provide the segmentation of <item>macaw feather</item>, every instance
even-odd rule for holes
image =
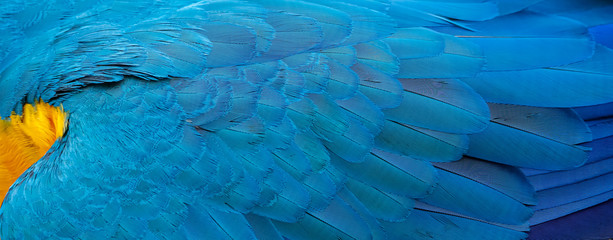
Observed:
[[[389,120],[425,128],[432,130],[451,133],[464,134],[480,132],[487,126],[489,118],[489,111],[485,102],[469,87],[461,81],[450,79],[400,79],[403,89],[403,98],[400,106],[390,109],[384,110],[385,117]],[[412,109],[422,114],[416,115],[408,114],[404,109]]]
[[[24,106],[23,113],[20,115],[13,113],[8,120],[0,119],[0,141],[2,145],[0,148],[0,173],[2,177],[0,183],[1,186],[0,191],[0,205],[10,187],[24,171],[41,158],[59,138],[63,137],[65,131],[68,125],[68,113],[64,111],[62,106],[58,107],[53,106],[41,101],[34,105],[28,104]]]
[[[152,239],[522,239],[529,238],[558,239],[549,232],[530,233],[531,229],[549,229],[562,223],[578,227],[572,238],[607,238],[587,225],[568,224],[578,218],[587,224],[594,205],[608,206],[612,191],[613,125],[612,42],[610,4],[605,1],[493,0],[215,0],[211,1],[99,0],[45,1],[5,0],[0,8],[0,116],[8,120],[0,120],[0,159],[8,157],[9,164],[0,165],[0,176],[9,176],[0,212],[0,234],[3,239],[107,238]],[[15,156],[28,158],[28,165],[15,164]],[[603,216],[594,216],[605,227],[611,224]]]

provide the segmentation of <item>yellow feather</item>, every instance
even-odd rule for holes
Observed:
[[[0,119],[0,204],[1,204],[9,188],[24,171],[46,154],[55,141],[63,136],[65,130],[67,125],[67,114],[60,105],[60,107],[52,106],[44,102],[40,101],[34,104],[25,104],[22,115],[18,115],[14,113],[6,120]]]

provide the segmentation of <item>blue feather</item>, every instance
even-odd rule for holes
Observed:
[[[436,56],[443,52],[445,45],[442,35],[426,28],[406,28],[404,29],[400,29],[393,35],[388,38],[384,39],[384,42],[388,44],[394,55],[400,59],[405,59]]]
[[[351,119],[348,123],[348,127],[345,132],[337,135],[331,135],[324,144],[329,151],[339,156],[345,160],[351,162],[360,162],[364,161],[364,157],[370,152],[370,150],[374,145],[373,134],[369,130],[356,120]]]
[[[380,134],[375,139],[376,146],[385,150],[423,160],[439,162],[442,161],[454,161],[461,158],[468,148],[468,137],[465,135],[460,135],[434,131],[389,120],[387,120]]]
[[[613,179],[613,174],[606,174],[601,176],[574,184],[549,189],[540,191],[537,194],[540,204],[535,207],[535,215],[531,220],[530,224],[537,224],[554,219],[603,202],[608,200],[613,196],[613,192],[608,189],[604,183],[609,182]]]
[[[269,14],[265,21],[272,27],[273,31],[270,42],[271,46],[260,56],[254,59],[253,61],[263,62],[281,58],[303,52],[320,44],[323,39],[323,34],[321,29],[317,22],[310,18],[280,12]],[[285,39],[301,39],[301,42],[289,42]],[[287,22],[291,22],[293,24],[287,24]]]
[[[605,118],[609,116],[612,111],[613,113],[613,103],[607,103],[603,104],[589,106],[573,108],[584,120],[592,120],[600,118]]]
[[[355,64],[357,60],[356,57],[357,52],[356,52],[355,48],[348,46],[342,46],[344,47],[340,47],[328,49],[320,51],[320,52],[325,54],[328,57],[335,60],[339,63],[345,66],[351,66]]]
[[[520,202],[488,186],[482,184],[453,172],[450,172],[444,169],[439,169],[437,179],[437,186],[432,193],[420,201],[469,216],[488,221],[513,225],[519,225],[526,221],[532,216],[533,212],[527,207]],[[485,195],[489,197],[479,197],[479,195]]]
[[[563,16],[573,19],[579,20],[589,26],[600,25],[604,23],[610,23],[612,19],[609,13],[613,10],[613,7],[605,1],[591,0],[578,2],[570,1],[557,1],[545,0],[547,1],[542,1],[530,7],[529,9],[534,11]]]
[[[555,170],[568,169],[582,165],[587,159],[587,148],[572,144],[568,144],[548,138],[542,136],[534,132],[524,131],[497,123],[492,123],[483,132],[471,135],[467,155],[470,156],[510,165],[532,168]],[[494,136],[504,135],[506,138],[498,138]]]
[[[387,221],[400,221],[406,219],[413,207],[414,203],[413,199],[406,198],[408,201],[400,201],[395,199],[402,197],[396,197],[370,186],[355,180],[349,179],[346,185],[348,190],[364,205],[370,214],[370,216]]]
[[[409,217],[407,221],[397,223],[389,222],[383,222],[382,224],[388,231],[391,239],[450,239],[454,238],[465,239],[519,239],[526,238],[527,234],[515,230],[500,226],[490,224],[461,216],[438,212],[427,209],[415,209]]]
[[[204,207],[200,205],[190,206],[189,205],[188,210],[189,213],[187,217],[190,221],[188,222],[197,222],[201,224],[197,225],[192,225],[192,224],[185,226],[186,233],[184,238],[219,238],[242,239],[251,239],[256,238],[247,221],[242,214],[224,212],[211,209],[207,211],[203,211]]]
[[[320,0],[311,1],[337,9],[342,9],[342,11],[348,14],[351,20],[350,27],[351,25],[351,32],[341,44],[345,45],[373,41],[371,40],[382,38],[391,35],[395,30],[395,22],[391,17],[381,12],[348,3]]]
[[[320,211],[313,213],[308,213],[296,224],[289,224],[281,222],[274,222],[277,227],[284,235],[293,239],[310,239],[314,237],[319,239],[355,238],[370,238],[371,236],[368,226],[350,206],[340,198],[336,198],[330,202],[328,207]]]
[[[365,96],[359,92],[353,97],[348,99],[342,100],[337,100],[336,103],[343,109],[346,114],[354,119],[358,120],[365,128],[367,128],[369,133],[376,135],[380,132],[383,125],[384,116],[380,109],[372,102]]]
[[[345,189],[338,193],[339,197],[348,204],[349,204],[351,208],[357,212],[359,216],[363,219],[368,226],[371,233],[373,239],[383,239],[387,237],[387,235],[383,228],[379,222],[379,220],[373,217],[368,209],[354,195],[346,189]]]
[[[496,4],[492,1],[449,1],[404,1],[394,1],[398,4],[401,4],[408,7],[418,9],[433,14],[453,19],[476,21],[481,21],[493,18],[498,15],[498,10]]]
[[[612,234],[586,234],[596,225],[612,224],[588,209],[598,204],[605,210],[612,195],[613,124],[613,94],[610,3],[606,1],[548,0],[317,0],[113,1],[85,0],[36,2],[29,0],[6,0],[0,7],[0,117],[29,111],[21,108],[42,99],[69,112],[68,127],[41,159],[24,172],[11,186],[0,209],[0,235],[5,239],[87,238],[200,239],[522,239],[526,237],[556,239],[554,235],[539,232],[581,220],[571,239]],[[5,130],[5,122],[0,120],[0,140]],[[14,150],[0,151],[0,159]]]
[[[356,163],[349,162],[342,159],[334,158],[333,164],[344,172],[347,176],[364,183],[386,193],[413,198],[418,198],[426,196],[433,190],[436,179],[436,172],[430,163],[391,153],[380,150],[374,150],[365,158],[364,162]],[[364,169],[371,169],[371,171],[361,171]]]
[[[531,69],[541,67],[548,67],[564,65],[586,59],[592,55],[594,46],[584,25],[577,22],[563,18],[526,12],[521,12],[487,21],[474,23],[468,25],[473,31],[457,28],[437,28],[437,30],[449,33],[479,45],[487,61],[486,70],[493,71]],[[523,24],[526,20],[532,23],[528,26],[511,30],[500,26]]]
[[[257,239],[276,239],[280,240],[284,238],[282,238],[279,232],[269,219],[267,218],[252,214],[244,215],[249,224],[249,225],[253,227],[254,234],[255,234]]]
[[[315,19],[320,27],[323,34],[323,40],[314,48],[319,49],[328,48],[332,46],[338,45],[346,39],[351,34],[351,19],[349,15],[337,9],[301,1],[285,1],[281,0],[269,1],[257,0],[256,2],[271,9],[300,14]]]
[[[417,58],[410,58],[400,59],[400,69],[397,76],[401,78],[443,78],[466,77],[471,77],[481,71],[485,62],[482,56],[481,49],[476,45],[463,39],[455,38],[445,35],[440,35],[443,37],[445,46],[441,54]]]
[[[330,159],[329,153],[323,144],[322,140],[318,138],[316,134],[310,131],[305,131],[298,133],[294,136],[294,140],[296,144],[304,153],[310,162],[312,170],[318,172],[329,165]]]
[[[384,110],[385,116],[388,120],[399,122],[438,131],[461,134],[474,133],[482,131],[487,125],[489,118],[489,111],[487,106],[473,90],[461,81],[442,79],[438,80],[430,79],[400,79],[402,85],[404,90],[402,103],[396,108]],[[422,114],[417,115],[410,114],[404,109],[411,109]],[[472,99],[469,101],[464,99]]]
[[[569,239],[592,238],[606,238],[607,236],[611,236],[611,229],[608,228],[610,221],[608,217],[611,215],[611,201],[609,199],[608,201],[580,211],[571,215],[544,223],[535,225],[531,227],[530,239],[564,238]],[[574,228],[566,228],[569,224],[573,224]]]
[[[309,192],[306,189],[301,183],[295,180],[289,175],[285,174],[281,179],[283,179],[284,187],[277,195],[276,193],[274,200],[268,205],[255,207],[252,212],[257,215],[269,218],[272,220],[287,222],[291,223],[295,222],[304,217],[305,211],[309,206],[311,200]]]
[[[474,78],[463,79],[464,81],[482,95],[486,101],[492,102],[547,107],[573,107],[593,105],[611,102],[611,96],[609,92],[613,89],[611,69],[607,67],[613,58],[613,51],[603,47],[597,47],[595,55],[585,61],[558,67],[542,68],[520,71],[481,72]],[[575,81],[575,79],[582,79],[582,81]]]
[[[356,94],[358,87],[359,79],[356,73],[355,73],[347,66],[341,64],[335,60],[331,59],[328,59],[328,67],[329,73],[327,84],[325,91],[334,99],[343,99],[351,97]]]
[[[535,189],[533,186],[534,182],[528,180],[522,177],[523,173],[515,168],[500,164],[484,161],[482,161],[468,157],[465,157],[458,161],[445,163],[432,163],[438,168],[464,177],[480,183],[498,191],[524,204],[533,205],[537,203],[537,200],[534,194]]]
[[[359,91],[380,108],[390,108],[397,107],[400,103],[402,99],[402,87],[396,79],[386,74],[376,70],[376,69],[365,64],[358,63],[352,67],[360,79]]]
[[[556,171],[543,173],[530,176],[527,178],[534,187],[536,191],[539,191],[562,186],[569,185],[583,181],[603,175],[613,170],[611,163],[613,159],[609,158],[584,165],[571,171]]]
[[[391,51],[390,46],[386,43],[382,41],[373,41],[373,42],[354,45],[356,51],[356,55],[358,62],[372,67],[380,71],[386,75],[392,76],[398,73],[399,69],[399,63],[397,58]],[[358,75],[360,70],[355,69],[356,65],[353,65],[352,68]]]
[[[611,144],[613,144],[613,136],[609,136],[607,137],[598,139],[592,142],[583,144],[586,147],[590,147],[592,150],[589,155],[587,162],[593,162],[604,159],[608,158],[613,157],[613,149],[610,148]]]

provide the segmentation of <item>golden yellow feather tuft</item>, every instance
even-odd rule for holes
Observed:
[[[62,107],[55,107],[41,101],[34,104],[25,104],[22,115],[12,114],[9,119],[4,120],[0,119],[0,204],[2,203],[5,196],[11,186],[23,172],[42,157],[43,157],[57,139],[63,136],[67,123],[67,114]]]

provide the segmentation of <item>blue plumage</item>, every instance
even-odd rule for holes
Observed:
[[[10,0],[0,6],[0,116],[5,117],[38,99],[62,106],[71,114],[67,131],[40,161],[31,166],[13,185],[0,208],[0,234],[3,239],[43,238],[252,239],[491,239],[553,238],[549,229],[567,221],[576,221],[594,216],[587,209],[611,199],[613,126],[613,51],[611,47],[611,3],[568,1],[419,0],[301,1],[297,0],[133,1],[64,0],[37,2]],[[593,237],[586,231],[577,231],[573,237]]]

